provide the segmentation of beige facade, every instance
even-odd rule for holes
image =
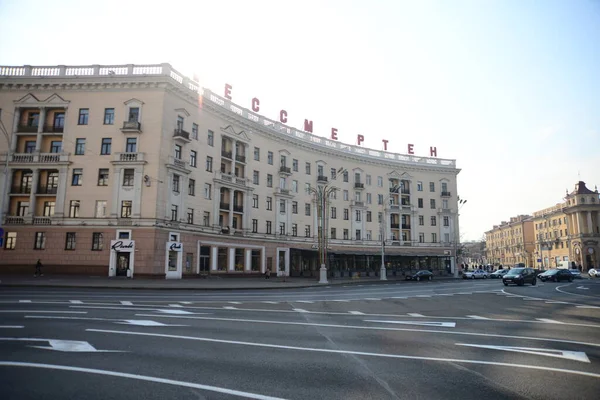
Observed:
[[[496,266],[513,266],[519,263],[523,263],[527,266],[533,266],[533,253],[535,248],[533,222],[531,216],[525,215],[520,215],[515,217],[511,217],[509,221],[504,221],[499,225],[495,225],[492,230],[486,232],[486,256],[487,262]]]
[[[567,216],[563,211],[565,207],[565,203],[559,203],[554,206],[533,213],[535,245],[536,249],[535,254],[537,268],[544,269],[555,268],[561,265],[560,261],[570,261],[570,248],[569,231],[567,221]]]
[[[7,141],[0,139],[1,162],[7,166],[1,214],[5,233],[0,265],[16,269],[31,265],[38,259],[60,271],[118,275],[129,269],[129,273],[177,278],[200,273],[228,274],[259,273],[267,269],[293,275],[311,275],[317,270],[316,249],[320,224],[313,188],[337,188],[326,201],[327,217],[324,227],[327,238],[328,265],[333,274],[356,270],[368,273],[379,269],[382,230],[386,246],[386,263],[391,271],[428,268],[445,272],[454,268],[454,241],[458,236],[456,161],[390,153],[342,143],[289,127],[254,113],[198,85],[166,64],[140,66],[32,67],[0,67],[0,119],[7,131]]]

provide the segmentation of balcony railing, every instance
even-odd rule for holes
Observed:
[[[46,133],[63,133],[64,131],[64,126],[46,125],[43,128],[43,132]]]
[[[58,187],[56,186],[39,185],[37,190],[36,193],[36,194],[40,194],[44,195],[45,194],[54,195],[57,193]]]
[[[128,152],[124,153],[114,153],[114,161],[117,162],[143,162],[144,160],[145,153],[137,152]]]
[[[221,156],[229,159],[233,159],[233,155],[232,151],[222,150],[221,152]]]
[[[359,182],[355,182],[354,184],[354,188],[357,189],[364,189],[364,183]]]
[[[328,182],[328,177],[323,175],[318,175],[317,178],[317,182],[324,182],[324,183]]]
[[[280,166],[279,172],[280,171],[282,173],[291,174],[291,168],[289,167],[284,166]]]
[[[18,225],[25,224],[25,218],[21,216],[6,216],[4,222],[5,225]]]
[[[22,133],[37,133],[38,129],[38,126],[28,125],[18,125],[17,130],[17,132]]]
[[[238,205],[234,204],[233,207],[233,211],[236,212],[243,212],[243,205]]]
[[[176,139],[181,139],[187,142],[190,142],[190,133],[182,129],[177,128],[174,131],[174,135],[172,136]]]
[[[402,224],[402,229],[406,229],[409,230],[411,229],[411,225],[409,224]]]
[[[11,188],[11,194],[30,194],[31,192],[31,187],[29,186],[13,185]]]
[[[406,194],[406,195],[410,194],[410,189],[408,188],[401,188],[400,191],[401,194]]]
[[[34,163],[51,164],[65,162],[69,161],[69,153],[16,153],[11,155],[11,162],[18,163]]]
[[[120,129],[124,132],[141,132],[141,123],[137,121],[124,121],[123,123],[123,127]]]
[[[451,192],[447,191],[442,191],[441,194],[442,197],[449,197],[451,196]]]
[[[244,163],[246,162],[246,158],[245,155],[236,154],[235,159],[238,162]]]
[[[230,208],[230,203],[224,202],[220,202],[219,205],[220,209],[223,210],[229,210]]]
[[[286,195],[290,195],[290,191],[289,189],[281,188],[276,188],[276,193]]]
[[[352,205],[359,207],[363,207],[365,203],[363,202],[365,201],[359,201],[353,200],[352,203]]]
[[[400,225],[399,223],[391,223],[391,228],[394,229],[399,229]]]
[[[39,216],[34,216],[32,221],[34,225],[51,225],[51,217]]]

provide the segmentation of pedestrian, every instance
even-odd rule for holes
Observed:
[[[41,270],[42,266],[41,260],[39,259],[38,259],[35,266],[35,272],[34,277],[41,276],[43,276],[43,274]]]
[[[267,268],[265,271],[265,279],[270,279],[270,270]]]

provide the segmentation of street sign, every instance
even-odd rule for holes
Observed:
[[[0,229],[0,237],[4,237],[4,233],[5,233],[3,228],[1,226]]]
[[[543,259],[539,258],[538,257],[537,262],[541,262],[540,263],[543,261],[541,260]]]

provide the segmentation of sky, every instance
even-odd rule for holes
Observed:
[[[253,96],[261,100],[260,115],[277,120],[281,108],[288,111],[290,126],[302,129],[304,118],[314,121],[314,134],[328,137],[332,127],[337,128],[339,141],[354,144],[359,133],[366,137],[363,146],[383,150],[382,139],[387,139],[389,151],[406,154],[408,144],[414,144],[415,156],[429,156],[429,146],[437,147],[437,157],[458,161],[458,196],[467,201],[460,210],[461,240],[480,240],[487,230],[513,216],[532,213],[562,201],[566,190],[572,191],[576,182],[583,179],[591,189],[600,184],[600,0],[471,0],[268,1],[256,0],[134,1],[0,0],[0,65],[67,65],[168,63],[187,76],[197,76],[202,86],[222,96],[225,83],[232,84],[233,102],[250,109]]]

